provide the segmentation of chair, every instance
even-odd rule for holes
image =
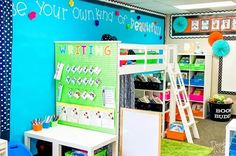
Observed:
[[[8,145],[8,156],[33,156],[31,152],[21,143],[17,142],[10,142]]]

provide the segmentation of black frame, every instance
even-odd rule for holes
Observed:
[[[210,20],[210,24],[212,18],[222,17],[224,18],[225,16],[225,19],[230,17],[232,16],[234,17],[236,13],[236,10],[232,10],[228,11],[222,11],[204,12],[189,13],[181,14],[175,14],[170,16],[169,32],[170,38],[175,39],[182,38],[180,39],[187,38],[207,38],[211,32],[211,31],[194,32],[188,33],[176,33],[172,28],[172,22],[173,22],[175,18],[182,16],[187,18],[198,18],[201,20],[199,21],[206,19],[206,18]],[[234,31],[222,31],[223,35],[231,40],[236,37],[236,30]],[[210,29],[211,29],[211,24],[210,27],[209,25]],[[201,30],[201,27],[200,28]]]

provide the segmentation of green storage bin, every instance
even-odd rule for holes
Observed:
[[[96,156],[106,156],[107,152],[107,150],[105,149],[100,151],[96,154],[94,155]]]
[[[205,69],[205,65],[201,64],[190,64],[190,70],[193,71],[204,71]]]
[[[69,151],[65,153],[65,156],[73,156],[72,153],[72,151]]]
[[[180,70],[189,70],[189,64],[187,64],[179,63]]]

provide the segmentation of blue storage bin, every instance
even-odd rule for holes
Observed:
[[[232,142],[233,143],[235,143],[236,145],[236,137],[233,137]]]
[[[232,156],[236,156],[236,150],[232,150],[230,149],[229,155]]]
[[[10,142],[8,145],[8,156],[33,156],[32,154],[23,144],[15,142]]]
[[[187,86],[189,85],[189,79],[183,79],[184,85]],[[177,84],[180,84],[178,82],[177,80]]]
[[[199,86],[204,86],[204,80],[202,79],[196,79],[195,76],[193,76],[190,81],[190,85]]]

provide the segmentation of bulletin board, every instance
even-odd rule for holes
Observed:
[[[233,67],[236,67],[236,60],[235,62],[236,54],[236,41],[228,41],[228,42],[230,46],[230,52],[227,56],[219,58],[219,76],[218,93],[223,94],[227,94],[236,95],[236,74],[234,74],[234,70]]]
[[[192,13],[173,15],[171,16],[170,29],[170,36],[173,38],[201,38],[208,37],[208,35],[215,31],[219,31],[223,33],[225,37],[230,37],[235,36],[236,30],[236,17],[235,15],[236,11],[220,11],[218,12],[206,12]],[[184,32],[175,32],[173,28],[173,23],[176,18],[180,17],[181,16],[186,18],[188,23],[187,27]]]
[[[68,125],[94,130],[110,133],[116,133],[117,114],[115,113],[117,108],[117,64],[118,42],[55,42],[55,65],[56,73],[54,77],[56,80],[56,92],[57,112],[60,116],[60,123]],[[60,69],[61,66],[64,69]]]
[[[160,156],[161,154],[161,113],[157,112],[153,112],[140,110],[135,110],[122,108],[121,111],[121,123],[120,130],[121,128],[120,137],[120,155],[123,156],[132,156],[130,155],[139,156]]]

